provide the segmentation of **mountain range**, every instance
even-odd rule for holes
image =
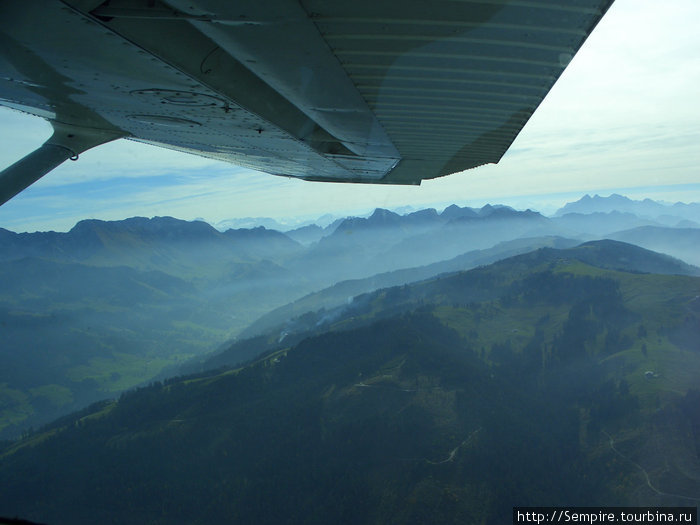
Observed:
[[[452,205],[440,212],[431,208],[403,214],[381,209],[364,218],[351,217],[282,233],[261,227],[220,231],[201,221],[188,222],[166,217],[127,219],[123,221],[83,220],[67,233],[43,232],[20,234],[0,229],[0,323],[4,343],[0,349],[0,437],[14,437],[53,418],[129,388],[177,372],[185,364],[199,370],[209,354],[233,338],[244,338],[277,330],[276,338],[307,326],[297,320],[307,313],[346,305],[354,297],[383,287],[401,285],[441,274],[463,270],[545,246],[567,248],[604,235],[668,253],[698,265],[698,229],[662,227],[652,221],[616,212],[548,218],[532,210],[518,211],[506,206],[488,205],[478,209]],[[611,231],[615,214],[624,216],[624,231]],[[679,273],[693,273],[686,267]]]
[[[682,227],[697,227],[700,223],[700,203],[685,203],[679,202],[672,204],[662,203],[651,199],[633,200],[618,194],[613,194],[607,197],[586,195],[576,202],[568,203],[555,212],[554,216],[559,217],[571,213],[588,215],[595,213],[603,213],[607,214],[615,212],[623,214],[632,214],[644,219],[650,219],[660,222],[663,226]]]
[[[695,269],[671,258],[617,241],[597,241],[566,249],[542,248],[475,268],[363,294],[338,309],[310,311],[299,331],[282,338],[277,330],[224,347],[206,366],[219,368],[157,382],[71,414],[0,448],[0,514],[55,524],[114,523],[468,523],[501,524],[512,520],[512,506],[688,506],[700,501],[700,391],[696,390],[700,364],[700,280]]]

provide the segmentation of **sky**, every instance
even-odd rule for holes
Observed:
[[[696,0],[617,0],[499,163],[424,182],[420,187],[405,187],[315,183],[276,177],[219,162],[125,140],[105,144],[82,154],[77,162],[68,161],[0,208],[0,227],[15,231],[68,231],[77,221],[88,218],[117,220],[133,216],[172,216],[188,220],[199,218],[212,223],[234,218],[259,217],[309,219],[329,213],[339,216],[366,213],[378,207],[394,209],[406,206],[443,208],[452,203],[471,206],[499,203],[549,213],[587,193],[605,195],[619,193],[635,199],[651,198],[668,202],[700,202],[700,31],[700,3]],[[45,120],[0,107],[0,168],[8,166],[40,145],[52,132]]]

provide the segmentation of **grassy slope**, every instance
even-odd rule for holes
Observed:
[[[363,314],[370,327],[362,329],[359,318],[339,320],[338,332],[318,335],[290,348],[283,348],[249,366],[209,376],[187,379],[133,394],[95,412],[33,436],[4,452],[3,469],[32,462],[32,448],[41,454],[71,440],[100,434],[104,445],[92,441],[101,455],[124,454],[132,459],[151,447],[168,446],[157,454],[177,463],[156,467],[175,477],[174,464],[196,485],[199,469],[221,478],[214,491],[222,497],[233,482],[229,503],[212,503],[206,512],[215,513],[218,506],[237,512],[263,494],[270,496],[272,478],[286,487],[298,464],[281,467],[279,462],[294,449],[301,460],[319,462],[310,472],[297,474],[300,485],[337,504],[337,500],[309,478],[339,475],[350,467],[341,458],[350,456],[364,465],[358,479],[336,479],[327,487],[363,487],[375,517],[388,523],[392,512],[410,520],[431,509],[468,520],[494,515],[496,503],[513,505],[515,493],[530,503],[687,504],[688,500],[670,494],[693,496],[700,489],[693,468],[697,460],[687,426],[677,409],[679,399],[697,385],[700,356],[693,330],[700,317],[697,301],[700,278],[638,274],[598,268],[573,260],[528,264],[522,260],[472,272],[475,281],[462,276],[423,284],[431,293],[413,296],[405,289],[409,301],[430,301],[436,318],[459,333],[458,339],[424,323],[429,314],[371,324],[403,290],[377,293]],[[565,362],[566,331],[573,333],[572,319],[596,325],[581,342],[584,353]],[[576,458],[568,478],[553,480],[563,486],[558,490],[539,479],[539,460],[549,469],[573,454]],[[586,474],[604,492],[574,495],[578,475]],[[171,501],[178,489],[169,495],[127,476],[133,490]],[[269,508],[305,509],[303,502],[285,503],[273,495]],[[379,461],[396,450],[409,463]],[[485,300],[454,300],[484,295],[484,289],[500,290]],[[169,513],[142,501],[150,516]],[[657,493],[651,488],[635,463],[645,469]],[[304,443],[320,452],[307,457]],[[331,515],[332,509],[321,505],[319,515]],[[349,512],[354,498],[338,506]],[[443,464],[453,449],[458,459]],[[573,413],[577,421],[560,427]],[[576,304],[591,304],[577,314]],[[594,301],[602,292],[608,303]],[[138,507],[135,498],[118,492]],[[608,435],[621,455],[612,451]],[[644,377],[652,369],[659,377]],[[522,484],[533,484],[524,494]]]

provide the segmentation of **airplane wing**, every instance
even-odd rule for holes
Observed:
[[[55,133],[44,145],[0,174],[0,203],[4,202],[62,162],[100,144],[122,137],[230,162],[272,174],[317,181],[408,184],[498,162],[610,5],[613,0],[354,0],[63,0],[25,0],[0,2],[0,104],[46,118],[51,122]]]

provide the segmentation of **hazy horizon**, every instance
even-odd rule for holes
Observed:
[[[697,102],[697,86],[700,82],[700,37],[693,22],[700,17],[700,4],[691,0],[673,0],[662,4],[648,0],[617,0],[539,107],[498,165],[488,165],[455,175],[424,181],[420,187],[314,183],[259,173],[228,164],[121,139],[86,152],[77,162],[67,162],[0,208],[0,226],[15,231],[66,230],[83,218],[115,220],[133,216],[172,216],[187,220],[202,218],[212,223],[239,217],[316,217],[329,213],[342,216],[362,213],[376,208],[417,207],[438,207],[453,203],[472,206],[496,203],[548,213],[587,194],[622,194],[634,199],[650,198],[670,202],[700,201],[700,182],[696,173],[700,160],[700,106]],[[45,120],[0,107],[0,166],[7,166],[33,150],[51,134],[50,125]]]
[[[566,204],[578,201],[585,196],[607,198],[613,195],[619,195],[638,202],[648,199],[669,206],[679,203],[684,204],[700,203],[700,198],[696,201],[692,200],[652,198],[641,192],[635,195],[632,191],[627,194],[622,191],[572,193],[531,196],[518,196],[493,200],[448,201],[423,205],[400,205],[383,207],[359,208],[352,210],[335,210],[319,215],[312,214],[291,216],[271,216],[255,215],[232,217],[216,220],[210,220],[205,217],[179,217],[174,215],[144,214],[108,218],[96,216],[78,218],[75,222],[64,222],[60,228],[55,226],[44,228],[19,230],[0,225],[1,228],[18,233],[30,233],[50,231],[59,232],[67,232],[79,222],[85,220],[119,221],[135,217],[143,217],[150,218],[166,216],[185,221],[202,221],[222,231],[229,228],[221,226],[228,222],[243,221],[262,223],[266,221],[274,221],[284,228],[280,231],[287,231],[310,224],[324,224],[328,216],[338,219],[350,217],[368,217],[378,208],[387,209],[402,215],[425,209],[435,208],[440,214],[446,208],[452,205],[479,209],[487,205],[508,206],[519,211],[530,210],[538,212],[547,217],[551,217]],[[655,194],[660,196],[675,195],[683,190],[665,187],[659,187]]]

